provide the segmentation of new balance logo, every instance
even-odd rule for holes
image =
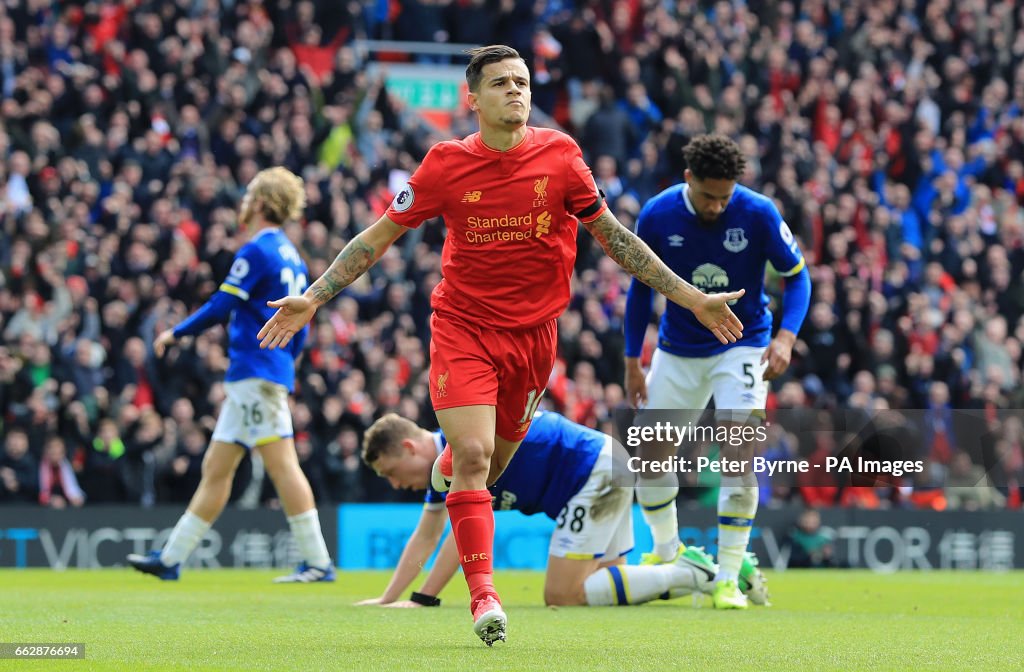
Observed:
[[[467,203],[475,203],[480,201],[482,196],[482,191],[477,190],[475,191],[466,191],[460,202]]]

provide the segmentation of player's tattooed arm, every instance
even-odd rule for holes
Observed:
[[[686,307],[691,307],[702,294],[699,290],[675,274],[650,248],[646,243],[618,221],[607,208],[597,219],[583,223],[610,257],[639,280],[670,299]]]
[[[318,306],[328,302],[372,266],[378,256],[373,247],[362,240],[358,236],[349,242],[337,256],[325,273],[309,288],[309,293]]]
[[[385,217],[381,219],[351,240],[337,256],[328,269],[313,284],[306,292],[306,296],[312,299],[317,306],[322,306],[331,300],[341,291],[369,269],[384,253],[407,229]]]
[[[388,217],[384,216],[349,242],[324,274],[300,296],[287,296],[267,303],[267,307],[278,309],[257,333],[261,349],[274,349],[287,346],[292,340],[313,318],[318,308],[326,303],[368,269],[407,229],[393,222]]]
[[[609,256],[638,279],[679,305],[692,311],[697,319],[715,335],[721,343],[733,343],[742,337],[743,325],[728,306],[728,302],[737,300],[743,296],[745,290],[707,295],[675,274],[653,252],[646,243],[620,223],[608,210],[594,220],[583,224],[595,237]]]

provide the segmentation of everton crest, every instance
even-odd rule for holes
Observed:
[[[730,228],[725,231],[725,236],[723,244],[726,249],[731,252],[736,253],[740,252],[748,246],[749,242],[742,228]]]

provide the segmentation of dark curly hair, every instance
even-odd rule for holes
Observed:
[[[745,169],[746,160],[737,144],[729,137],[719,134],[709,134],[695,137],[683,148],[683,153],[687,166],[693,175],[699,179],[718,179],[738,181]]]

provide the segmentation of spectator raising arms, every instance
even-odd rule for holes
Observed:
[[[384,78],[372,75],[352,39],[424,39],[514,45],[545,81],[534,107],[572,134],[610,191],[609,208],[629,228],[646,198],[677,182],[686,168],[682,148],[698,135],[719,132],[738,142],[749,162],[739,183],[774,200],[807,257],[813,283],[812,310],[794,345],[792,364],[767,399],[771,407],[786,383],[809,390],[804,405],[904,409],[930,404],[932,383],[944,384],[950,409],[982,409],[991,415],[1023,405],[1021,346],[1024,341],[1024,58],[1019,39],[1024,13],[1020,3],[979,0],[966,12],[945,0],[882,4],[867,0],[803,3],[793,12],[783,3],[540,3],[511,2],[497,15],[486,2],[337,4],[329,2],[167,2],[45,3],[4,0],[0,13],[0,423],[26,430],[31,458],[40,463],[47,438],[63,436],[71,462],[81,465],[103,418],[112,418],[126,443],[149,407],[166,421],[160,446],[175,446],[187,425],[171,421],[177,400],[188,399],[194,423],[209,436],[221,411],[226,333],[215,329],[159,361],[150,356],[153,335],[179,323],[213,294],[242,243],[233,214],[246,186],[263,167],[285,165],[305,179],[308,204],[284,232],[307,254],[311,277],[325,272],[331,255],[380,214],[434,144],[476,131],[475,114],[457,106],[450,129],[430,127]],[[368,274],[320,312],[323,358],[305,357],[298,367],[295,412],[311,414],[311,450],[329,466],[322,498],[397,497],[341,449],[389,408],[434,427],[427,359],[407,354],[429,348],[430,293],[439,280],[444,229],[429,225],[399,241]],[[600,246],[583,236],[575,263],[574,297],[559,321],[563,336],[545,405],[592,427],[622,404],[622,331],[628,275],[604,270]],[[165,475],[173,451],[145,448]],[[135,503],[146,496],[137,486],[117,495]],[[772,278],[766,292],[777,299],[780,284]]]

